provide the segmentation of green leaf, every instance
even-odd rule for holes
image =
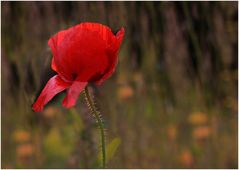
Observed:
[[[108,145],[107,143],[106,150],[106,165],[110,160],[111,159],[112,159],[116,152],[118,147],[119,147],[120,143],[121,143],[121,139],[119,138],[114,138]],[[97,161],[98,163],[102,162],[102,151],[101,149],[98,155]]]

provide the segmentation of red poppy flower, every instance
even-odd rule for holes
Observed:
[[[49,39],[48,44],[52,51],[53,56],[51,68],[58,73],[49,80],[36,101],[33,105],[32,109],[36,112],[41,111],[46,104],[57,94],[67,89],[67,94],[63,101],[63,106],[67,108],[74,106],[79,95],[89,82],[92,82],[98,85],[102,83],[106,79],[114,72],[118,59],[118,53],[125,32],[123,27],[115,36],[109,27],[96,23],[82,23],[71,28],[59,32]]]

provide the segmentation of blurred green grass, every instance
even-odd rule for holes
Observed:
[[[91,91],[95,96],[96,101],[105,121],[107,140],[107,145],[117,138],[121,141],[113,156],[109,161],[107,167],[112,168],[238,168],[237,141],[238,114],[237,77],[237,50],[238,42],[237,37],[238,11],[236,2],[65,2],[1,2],[2,14],[2,73],[1,78],[2,104],[2,134],[2,168],[98,168],[97,159],[99,150],[98,133],[95,122],[87,108],[82,94],[75,108],[67,110],[60,105],[65,94],[57,95],[42,113],[32,113],[31,106],[37,95],[54,72],[50,70],[51,53],[47,45],[48,38],[59,30],[84,21],[98,22],[111,26],[114,32],[123,25],[127,31],[119,56],[119,62],[115,74],[101,86],[91,86]]]

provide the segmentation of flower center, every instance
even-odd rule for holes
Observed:
[[[74,81],[77,77],[77,73],[73,73],[72,76],[72,77]]]

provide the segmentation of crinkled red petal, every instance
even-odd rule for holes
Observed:
[[[75,77],[79,77],[79,81],[84,82],[91,81],[91,78],[97,75],[102,75],[108,67],[109,59],[105,51],[106,47],[105,43],[102,39],[97,32],[94,32],[87,29],[78,29],[80,30],[73,29],[67,36],[58,48],[59,55],[54,60],[56,65],[58,69],[67,74],[63,76],[70,81],[74,81]]]
[[[67,88],[72,84],[64,81],[57,75],[56,75],[49,80],[36,101],[33,105],[32,109],[36,112],[38,112],[42,111],[44,106],[57,94],[61,92]]]
[[[63,101],[63,103],[62,103],[64,107],[68,108],[73,107],[76,103],[77,99],[79,95],[84,89],[88,83],[89,82],[84,82],[74,81],[70,88],[68,89],[67,94]]]
[[[73,26],[72,28],[70,28],[66,30],[61,31],[57,33],[49,39],[48,44],[50,46],[53,56],[51,66],[51,68],[55,71],[60,75],[62,76],[60,77],[67,77],[67,73],[63,72],[65,71],[59,68],[59,65],[56,64],[55,59],[56,58],[59,56],[59,48],[58,48],[59,46],[63,41],[67,34],[71,32],[74,28]]]
[[[53,55],[53,57],[56,57],[57,55],[57,48],[61,42],[62,42],[65,37],[65,35],[69,32],[69,28],[68,30],[64,30],[59,32],[49,39],[48,44],[50,47],[52,51]]]
[[[76,25],[77,29],[86,29],[91,31],[96,32],[99,34],[102,39],[103,40],[108,44],[110,44],[111,43],[113,38],[114,38],[114,35],[109,27],[106,26],[99,23],[94,23],[84,22],[86,23],[82,23],[77,26]]]
[[[100,80],[98,80],[95,82],[98,86],[99,85],[106,79],[110,77],[115,70],[118,60],[118,54],[120,47],[121,44],[124,36],[125,31],[124,28],[120,28],[122,29],[117,33],[115,41],[111,44],[112,45],[108,47],[107,51],[108,57],[110,60],[110,66],[109,64],[108,68],[103,76],[103,77],[100,78]]]
[[[53,71],[58,72],[58,70],[54,60],[54,56],[52,59],[51,66],[52,70],[55,70]]]

